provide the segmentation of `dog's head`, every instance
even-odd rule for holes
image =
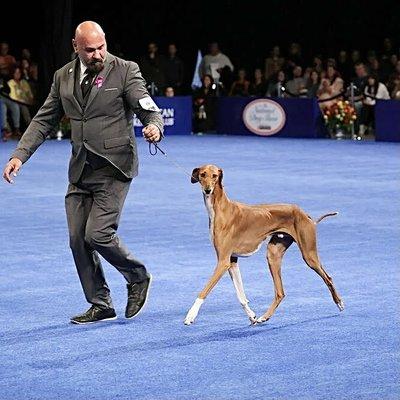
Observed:
[[[222,169],[214,165],[205,165],[200,167],[193,169],[191,179],[191,183],[195,183],[199,182],[202,188],[203,193],[206,195],[212,194],[214,190],[216,185],[218,185],[222,188],[223,173]]]

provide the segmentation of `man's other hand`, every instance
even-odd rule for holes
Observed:
[[[12,158],[6,165],[3,172],[3,178],[9,183],[15,183],[10,175],[16,177],[22,165],[22,161],[17,158]]]

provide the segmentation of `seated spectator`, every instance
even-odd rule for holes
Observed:
[[[211,75],[205,74],[202,80],[202,87],[198,89],[193,93],[194,121],[194,132],[204,132],[216,130],[215,129],[216,101],[217,100],[216,85]]]
[[[391,99],[400,100],[400,78],[396,78],[392,83],[390,94]]]
[[[364,63],[359,62],[354,65],[355,77],[352,81],[354,88],[354,106],[356,113],[357,118],[354,125],[356,133],[359,129],[359,127],[361,116],[361,111],[363,107],[362,101],[363,99],[363,95],[364,89],[367,83],[368,75],[367,69]]]
[[[329,108],[330,107],[337,102],[343,98],[337,95],[343,92],[343,80],[337,76],[331,84],[330,78],[325,78],[321,80],[320,86],[317,92],[317,96],[320,101],[319,105],[321,109]],[[328,68],[334,68],[330,67]]]
[[[6,80],[0,76],[0,98],[1,102],[2,122],[2,127],[1,125],[2,133],[2,140],[6,141],[12,138],[13,132],[17,139],[21,136],[20,129],[20,110],[18,104],[12,100],[11,100],[9,96],[10,92],[10,88]],[[8,112],[10,113],[12,121],[12,130],[8,123],[7,116]]]
[[[269,97],[286,97],[285,92],[286,80],[286,76],[284,70],[280,70],[274,79],[272,79],[268,86],[266,95]]]
[[[254,79],[249,88],[249,94],[252,96],[260,97],[264,97],[265,96],[267,91],[267,87],[266,82],[263,76],[262,72],[260,68],[256,68],[254,72]]]
[[[33,104],[34,100],[32,92],[28,82],[24,79],[20,79],[22,78],[21,68],[17,67],[14,70],[12,79],[7,82],[10,88],[10,98],[18,103],[21,115],[23,119],[25,126],[29,125],[31,118],[30,114],[29,107]]]
[[[355,49],[354,49],[351,54],[351,62],[354,66],[355,65],[362,62],[361,58],[361,54],[359,50]]]
[[[175,92],[174,87],[170,86],[168,86],[167,88],[166,86],[164,93],[165,97],[173,97],[175,96]]]
[[[323,70],[324,70],[323,65],[322,56],[320,55],[315,55],[313,59],[313,69],[319,73],[320,75]]]
[[[307,95],[310,99],[311,98],[317,97],[317,92],[320,86],[320,77],[319,73],[315,70],[314,69],[311,73],[309,78],[306,84],[307,91]]]
[[[302,67],[298,65],[293,68],[293,79],[292,79],[287,82],[286,88],[288,95],[296,96],[300,95],[300,89],[304,89],[306,85],[306,82],[302,75]]]
[[[13,70],[16,65],[16,60],[14,56],[8,54],[9,50],[9,45],[5,42],[1,42],[0,45],[0,74],[3,78],[7,77],[11,75]]]
[[[376,99],[390,99],[389,93],[386,87],[383,83],[379,82],[378,76],[374,74],[370,74],[367,79],[367,83],[364,90],[364,95],[363,106],[361,115],[360,128],[360,137],[367,133],[368,129],[374,129],[375,120],[374,115],[374,108],[376,103]]]
[[[228,57],[220,51],[218,43],[214,42],[209,45],[209,53],[204,56],[199,66],[199,74],[202,79],[206,75],[210,75],[217,83],[221,81],[224,87],[227,88],[231,87],[232,81],[232,74],[234,67],[232,63]]]
[[[389,76],[388,83],[388,89],[390,93],[392,98],[398,98],[394,96],[393,97],[393,93],[396,93],[397,82],[399,82],[400,80],[400,60],[398,61],[397,61],[394,72]]]
[[[231,96],[248,96],[249,94],[249,87],[250,83],[246,78],[246,72],[243,68],[238,70],[238,80],[234,81],[231,87],[229,94]]]
[[[164,64],[165,71],[166,85],[174,88],[177,93],[181,92],[183,83],[184,75],[184,71],[183,62],[177,55],[177,49],[176,44],[172,43],[168,45],[168,51]]]

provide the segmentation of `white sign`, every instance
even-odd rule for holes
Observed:
[[[258,135],[265,136],[275,135],[284,127],[286,120],[285,110],[275,101],[268,99],[257,99],[247,104],[243,112],[243,121],[247,129]]]

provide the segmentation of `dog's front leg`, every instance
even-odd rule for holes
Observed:
[[[229,273],[233,282],[236,292],[239,301],[248,317],[249,317],[251,323],[254,324],[256,323],[256,315],[254,311],[248,305],[249,301],[246,296],[239,267],[237,261],[237,257],[231,257],[231,266],[229,270]]]
[[[200,309],[204,301],[207,296],[223,275],[229,268],[230,266],[229,262],[229,258],[224,259],[223,261],[219,261],[216,267],[212,276],[208,282],[203,290],[199,295],[185,317],[184,324],[188,325],[192,324],[197,316]]]

